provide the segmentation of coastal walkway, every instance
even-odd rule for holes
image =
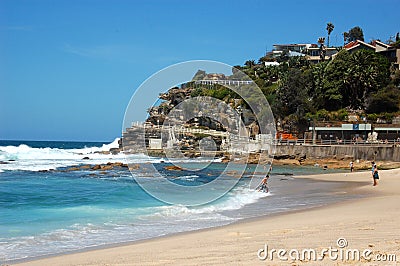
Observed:
[[[250,81],[246,80],[242,81],[244,80],[198,80],[194,82],[196,83],[194,84],[211,85],[217,84],[222,85],[234,85],[232,86],[247,85],[252,84],[255,82],[251,80]]]
[[[238,136],[225,131],[221,131],[198,128],[187,128],[183,126],[162,126],[145,123],[134,123],[131,128],[127,128],[127,132],[124,132],[123,137],[125,144],[133,150],[137,150],[137,144],[140,139],[149,139],[149,147],[163,147],[163,140],[167,142],[167,147],[172,147],[175,143],[187,142],[187,135],[194,134],[221,138],[222,140],[220,151],[235,153],[243,153],[265,151],[271,155],[275,149],[275,155],[281,156],[313,158],[349,158],[367,160],[392,161],[400,161],[400,142],[396,140],[381,140],[369,141],[359,140],[355,141],[347,140],[322,140],[302,139],[275,139],[271,134],[262,136],[262,135],[257,136],[256,139],[251,139],[246,136]],[[143,132],[146,132],[144,137]]]
[[[400,146],[400,140],[377,140],[373,141],[363,140],[342,140],[338,141],[334,139],[329,140],[325,140],[299,139],[274,139],[272,143],[276,145],[307,145],[342,146],[354,145],[365,146],[380,146],[385,147],[396,146]],[[221,131],[209,129],[195,128],[189,128],[182,126],[153,125],[139,122],[134,122],[136,123],[132,123],[132,127],[127,129],[128,133],[132,129],[141,127],[147,129],[151,129],[155,130],[171,132],[171,129],[174,133],[181,134],[199,134],[212,136],[226,138],[237,139],[237,136],[233,135],[226,131]],[[242,140],[250,140],[246,137],[243,136],[239,138]],[[271,140],[269,137],[268,142],[271,143]]]
[[[146,129],[158,130],[159,131],[168,132],[172,131],[177,134],[189,134],[187,133],[196,134],[200,134],[219,137],[223,137],[226,138],[230,136],[229,132],[224,131],[210,130],[198,128],[189,128],[182,126],[153,125],[144,123],[136,122],[134,124],[133,122],[131,128],[128,128],[127,131],[128,132],[135,128],[143,127]]]
[[[200,134],[212,136],[228,138],[230,134],[229,133],[229,132],[213,130],[209,130],[197,128],[193,128],[177,127],[173,127],[175,128],[171,128],[175,133],[188,134],[186,133],[196,134]],[[166,127],[167,129],[169,128],[164,126],[164,130]]]
[[[274,142],[277,145],[314,145],[337,146],[351,146],[355,145],[364,146],[383,146],[381,147],[390,146],[400,146],[400,141],[396,140],[377,140],[373,141],[363,140],[342,140],[338,141],[333,139],[331,140],[315,140],[314,143],[312,139],[285,139],[281,140],[279,139],[275,139]]]

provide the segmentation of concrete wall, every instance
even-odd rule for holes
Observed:
[[[275,155],[279,156],[286,155],[298,157],[304,156],[304,155],[308,158],[318,159],[319,158],[332,158],[334,155],[338,158],[349,157],[356,159],[370,160],[387,161],[400,161],[400,147],[384,146],[371,146],[349,145],[342,145],[344,146],[334,145],[330,146],[326,145],[277,145]]]

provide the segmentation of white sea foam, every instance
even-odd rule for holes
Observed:
[[[224,211],[236,210],[255,202],[259,199],[268,195],[264,193],[257,193],[245,187],[234,188],[225,198],[211,204],[190,208],[183,206],[169,206],[134,208],[126,208],[114,213],[119,219],[104,222],[99,221],[97,225],[89,224],[77,224],[61,229],[55,229],[42,234],[37,234],[33,236],[23,236],[6,239],[0,237],[0,260],[10,260],[81,249],[87,247],[149,238],[177,232],[193,230],[227,224],[237,219],[225,215]],[[52,169],[59,167],[82,164],[91,164],[118,161],[126,162],[125,154],[108,154],[94,153],[100,151],[105,151],[118,144],[118,140],[102,147],[88,147],[80,149],[34,148],[25,145],[0,147],[0,160],[7,164],[0,164],[0,172],[4,170],[27,170],[32,171]],[[135,154],[128,157],[129,162],[143,163],[147,162],[158,163],[162,161],[177,162],[182,160],[172,161],[167,159],[154,158],[139,154]],[[85,206],[71,207],[74,211],[89,212],[95,214],[110,211]],[[188,181],[198,178],[197,174],[179,177]],[[187,162],[197,162],[199,159],[183,160]],[[89,157],[91,160],[83,160],[83,157]]]
[[[194,180],[200,176],[197,175],[187,175],[183,176],[178,176],[173,178],[176,179],[190,181],[196,181]]]
[[[88,147],[77,149],[41,148],[36,148],[30,147],[24,144],[17,146],[0,146],[0,161],[5,162],[0,165],[0,171],[7,170],[25,170],[32,171],[47,170],[82,164],[98,164],[110,162],[125,162],[127,158],[123,153],[115,154],[104,154],[103,151],[108,151],[112,148],[118,148],[118,138],[109,144],[105,144],[101,147]],[[153,158],[140,154],[133,155],[129,155],[129,162],[135,163],[148,162],[154,162]],[[89,157],[89,160],[82,158]]]
[[[233,190],[225,197],[221,200],[206,205],[195,207],[188,207],[181,205],[173,205],[167,206],[153,207],[152,213],[141,217],[147,219],[150,217],[148,216],[161,217],[165,218],[172,217],[187,220],[196,217],[197,220],[199,214],[205,214],[208,220],[209,219],[221,220],[221,215],[217,213],[225,211],[236,210],[242,208],[246,205],[251,204],[257,202],[260,198],[266,197],[270,195],[270,193],[255,192],[255,191],[246,187],[241,187]]]
[[[33,236],[16,237],[9,239],[5,242],[0,242],[0,256],[7,260],[19,259],[34,256],[51,254],[107,244],[136,240],[159,236],[172,233],[194,230],[221,225],[228,224],[238,219],[224,215],[223,211],[235,210],[255,202],[260,198],[269,195],[264,193],[257,193],[247,188],[242,187],[233,190],[227,198],[217,203],[193,208],[189,208],[184,206],[165,206],[129,209],[122,212],[129,215],[125,217],[131,217],[124,222],[123,217],[118,223],[112,222],[108,222],[96,225],[92,224],[73,224],[67,228],[54,230],[41,234]],[[94,209],[93,212],[103,211]],[[50,247],[48,243],[52,243]]]
[[[85,224],[76,224],[66,229],[59,229],[33,236],[16,237],[0,243],[0,260],[6,261],[53,254],[108,244],[114,244],[128,241],[144,239],[160,236],[168,234],[205,228],[230,223],[228,222],[214,221],[207,223],[200,219],[196,219],[190,223],[176,221],[172,222],[158,219],[154,221],[149,220],[142,223],[138,222],[125,223],[123,224],[109,223],[101,225]]]
[[[143,154],[132,154],[126,155],[122,153],[114,154],[108,154],[102,153],[108,151],[112,148],[119,148],[119,137],[109,144],[105,144],[101,147],[87,147],[78,149],[42,148],[34,148],[24,144],[17,146],[0,146],[0,161],[5,162],[0,165],[0,171],[5,170],[20,170],[35,171],[56,169],[57,168],[71,166],[82,164],[100,164],[109,162],[142,163],[158,163],[162,162],[175,163],[183,162],[187,163],[194,162],[198,163],[203,161],[202,158],[190,159],[170,159],[150,157]],[[89,161],[82,158],[89,157]]]

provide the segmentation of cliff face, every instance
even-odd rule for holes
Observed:
[[[163,124],[166,116],[172,109],[180,103],[189,98],[193,89],[192,87],[182,88],[175,87],[170,89],[165,93],[160,93],[159,98],[164,101],[158,106],[151,107],[148,111],[150,115],[146,121],[154,125],[158,126]]]
[[[247,109],[242,99],[239,99],[235,93],[230,93],[228,88],[217,84],[205,84],[197,83],[193,81],[182,85],[181,87],[176,87],[170,88],[167,92],[158,94],[161,102],[158,106],[154,106],[148,109],[149,116],[146,120],[144,125],[133,126],[124,132],[122,143],[124,147],[133,152],[143,152],[146,148],[155,149],[163,149],[168,145],[177,146],[180,150],[187,151],[199,151],[199,140],[207,136],[212,138],[215,142],[217,151],[222,151],[221,146],[226,135],[227,127],[231,127],[235,122],[235,116],[240,115],[249,132],[249,136],[254,137],[260,132],[257,122],[253,113]],[[163,124],[171,110],[177,111],[178,108],[183,114],[180,119],[189,119],[183,122],[183,128],[171,135],[172,128],[168,128],[169,123]],[[188,102],[188,111],[185,106],[177,107],[181,103],[196,96],[208,96],[216,100],[216,104],[215,109],[217,113],[215,114],[212,107],[212,113],[208,112],[210,109],[207,101],[192,105]],[[206,74],[203,70],[197,74],[198,80],[204,80],[208,81],[219,80],[227,80],[231,79],[223,74]],[[185,116],[186,113],[201,114],[196,117]],[[219,104],[218,100],[226,103],[224,104]],[[155,143],[162,141],[160,145]],[[161,131],[164,125],[164,132]],[[197,129],[202,131],[196,132]]]
[[[191,93],[193,89],[192,87],[182,88],[175,87],[170,89],[169,88],[168,92],[159,94],[159,98],[161,99],[168,102],[171,105],[175,106],[180,103],[186,99],[190,98]]]
[[[159,98],[164,101],[158,106],[155,106],[149,109],[149,118],[145,121],[155,126],[159,126],[163,124],[168,113],[178,105],[184,101],[192,97],[191,95],[194,89],[191,85],[187,87],[181,88],[175,87],[170,89],[165,93],[160,93]],[[225,131],[225,130],[221,123],[210,118],[205,116],[201,116],[194,119],[190,119],[189,121],[185,121],[188,127],[198,127],[221,131],[219,130]],[[221,117],[225,117],[224,112],[219,115]]]

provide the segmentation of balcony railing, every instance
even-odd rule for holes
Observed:
[[[275,139],[273,144],[280,145],[351,145],[374,146],[393,146],[400,147],[400,140],[378,140],[374,141],[362,140],[339,140],[339,141],[335,139],[329,140],[316,140],[314,144],[312,139],[301,139],[293,140],[287,139],[283,140]]]

